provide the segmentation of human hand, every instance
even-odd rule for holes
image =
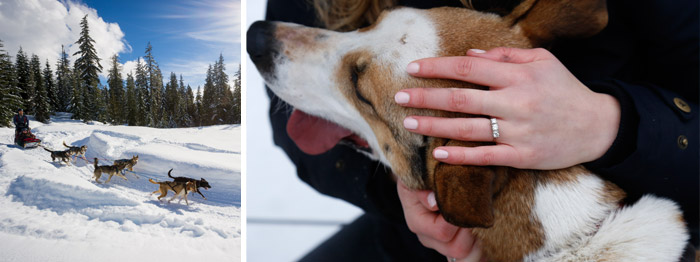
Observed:
[[[470,49],[465,57],[450,57],[430,58],[414,61],[407,66],[407,72],[416,77],[454,79],[491,87],[488,91],[472,89],[440,88],[418,88],[404,89],[396,94],[395,100],[403,106],[434,109],[480,115],[488,115],[497,119],[500,135],[495,141],[496,145],[481,146],[472,148],[458,147],[438,147],[432,152],[436,159],[449,164],[472,165],[496,165],[535,169],[559,169],[598,159],[610,148],[617,135],[621,113],[618,101],[610,95],[593,92],[572,75],[561,62],[545,49],[496,48],[488,51]],[[468,141],[493,141],[490,119],[483,118],[441,118],[418,116],[410,116],[404,119],[404,126],[410,131],[424,135]]]
[[[442,216],[437,212],[438,208],[436,202],[434,193],[431,191],[413,191],[409,189],[399,180],[397,182],[397,190],[404,212],[407,224],[410,230],[417,235],[421,243],[425,246],[433,249],[449,258],[456,258],[454,261],[474,262],[482,260],[482,253],[481,242],[475,239],[468,228],[460,228],[446,222]]]

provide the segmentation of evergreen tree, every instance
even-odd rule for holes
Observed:
[[[222,53],[220,56],[214,67],[215,71],[215,76],[214,80],[215,87],[216,103],[214,120],[213,124],[224,124],[233,122],[233,114],[230,110],[233,103],[233,95],[229,83],[229,78],[225,71],[226,70]]]
[[[123,124],[125,121],[124,111],[124,107],[123,102],[125,101],[124,96],[124,85],[121,73],[121,70],[118,57],[115,53],[111,60],[111,66],[109,70],[108,76],[109,94],[109,100],[107,110],[108,121],[113,124]]]
[[[178,92],[178,83],[176,74],[171,71],[170,80],[166,85],[165,90],[165,108],[164,112],[166,117],[168,127],[174,128],[179,126],[178,120],[180,116],[178,114],[179,100],[180,100]]]
[[[90,37],[87,16],[86,14],[81,21],[81,29],[80,38],[76,42],[79,46],[79,51],[78,51],[72,55],[79,55],[75,62],[75,67],[77,70],[83,92],[83,102],[88,112],[84,112],[82,120],[87,121],[95,119],[99,113],[97,109],[97,103],[100,101],[94,100],[99,96],[98,91],[99,79],[98,74],[102,69],[94,45],[95,41]]]
[[[30,66],[29,61],[25,53],[23,51],[21,46],[16,56],[16,60],[15,67],[16,71],[17,84],[20,89],[20,94],[26,114],[29,114],[33,107],[33,98],[35,91],[34,77],[31,74]]]
[[[188,91],[187,93],[188,88],[191,94],[191,88],[185,86],[181,74],[180,77],[180,86],[178,91],[180,99],[179,100],[179,104],[178,108],[180,117],[179,120],[180,126],[185,127],[192,127],[192,119],[191,115],[189,111],[190,106],[193,102],[193,97],[189,101]]]
[[[233,102],[231,106],[233,117],[233,124],[241,124],[241,110],[242,106],[241,93],[241,65],[239,64],[238,70],[235,74],[234,85],[233,98]]]
[[[204,88],[201,98],[200,108],[199,113],[200,119],[200,126],[205,126],[214,124],[215,121],[213,120],[216,116],[215,113],[215,109],[217,105],[216,100],[215,88],[214,81],[214,75],[211,64],[209,65],[206,76]]]
[[[95,90],[92,96],[92,100],[94,101],[94,116],[93,120],[106,123],[108,120],[108,113],[107,107],[109,100],[109,93],[106,87],[100,84],[99,84]]]
[[[135,117],[137,125],[144,126],[148,124],[148,120],[150,116],[150,93],[148,87],[148,76],[145,64],[139,59],[137,63],[135,81],[136,92],[135,92],[137,100],[136,101],[136,108],[138,113]]]
[[[50,112],[53,113],[59,108],[59,104],[57,94],[57,88],[53,79],[53,73],[50,67],[49,61],[46,59],[45,67],[43,73],[43,81],[44,89],[46,90],[48,99],[50,106]]]
[[[203,119],[202,113],[203,109],[202,102],[202,95],[199,85],[198,87],[193,108],[194,110],[193,118],[195,126],[200,127],[202,126],[202,117]]]
[[[152,47],[149,41],[147,46],[144,58],[148,75],[148,89],[150,94],[149,101],[149,107],[150,111],[148,125],[152,127],[165,127],[163,110],[164,108],[164,90],[162,74],[155,59],[152,54]]]
[[[47,91],[44,85],[44,81],[42,76],[41,63],[39,58],[37,55],[33,55],[30,64],[30,69],[31,75],[35,84],[35,94],[33,98],[33,104],[34,108],[32,110],[36,120],[44,123],[48,123],[50,116],[51,111],[50,104]]]
[[[17,85],[17,80],[15,74],[15,69],[9,55],[3,48],[4,46],[0,40],[0,126],[11,127],[11,120],[17,109],[23,106],[22,100],[20,96],[21,91]]]
[[[72,118],[75,119],[86,119],[86,110],[84,101],[84,94],[83,85],[81,84],[81,80],[79,76],[79,70],[74,67],[73,71],[70,75],[70,86],[72,87],[71,92],[70,106],[69,111],[73,113]]]
[[[126,121],[129,126],[136,126],[138,123],[138,115],[141,114],[138,109],[138,92],[133,75],[131,73],[127,74],[126,87],[127,91],[126,92],[126,108],[125,112],[127,112]]]
[[[68,58],[68,54],[66,53],[63,44],[62,49],[61,56],[57,62],[56,81],[57,103],[57,107],[53,109],[57,111],[67,112],[70,108],[72,89],[73,89],[72,82],[72,73],[70,67],[70,62]]]

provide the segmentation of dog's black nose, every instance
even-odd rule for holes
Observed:
[[[247,51],[251,59],[261,73],[271,73],[274,69],[273,58],[277,55],[279,43],[274,37],[275,26],[273,23],[265,21],[257,21],[251,25],[247,32]]]

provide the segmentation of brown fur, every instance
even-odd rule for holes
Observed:
[[[64,140],[63,143],[63,145],[68,148],[70,149],[66,150],[72,153],[71,154],[77,157],[77,156],[81,156],[84,158],[87,150],[87,146],[85,145],[79,147],[71,146],[67,145]]]
[[[176,194],[167,202],[169,203],[177,197],[179,196],[185,200],[187,205],[189,205],[187,198],[187,194],[196,190],[195,183],[191,182],[179,182],[173,181],[155,182],[152,178],[148,181],[154,184],[158,184],[159,186],[158,190],[152,192],[151,195],[155,193],[160,192],[160,196],[158,196],[159,202],[163,197],[167,196],[169,190],[174,192]]]
[[[503,167],[477,167],[448,165],[435,160],[431,153],[435,147],[446,145],[473,146],[486,145],[492,143],[468,143],[437,138],[429,138],[409,132],[400,124],[407,115],[451,117],[476,117],[471,115],[403,107],[396,104],[391,97],[401,89],[409,87],[450,87],[488,89],[484,87],[458,81],[407,77],[398,78],[392,67],[381,64],[369,50],[355,50],[344,55],[340,64],[334,73],[338,89],[362,115],[372,129],[382,151],[392,166],[392,170],[409,188],[434,190],[439,208],[445,219],[453,224],[472,227],[474,235],[483,241],[484,255],[493,261],[517,261],[527,254],[537,250],[544,244],[544,234],[541,223],[532,215],[537,184],[555,184],[575,181],[579,176],[592,173],[581,166],[547,171],[522,170]],[[602,30],[607,22],[607,11],[603,0],[526,0],[509,15],[505,17],[457,8],[437,8],[428,10],[438,29],[441,56],[463,56],[469,48],[488,49],[501,46],[528,48],[544,45],[556,38],[589,36]],[[304,55],[304,49],[313,50],[327,44],[315,40],[315,36],[329,33],[316,29],[278,26],[275,37],[284,42],[284,53],[292,62],[295,57]],[[602,198],[607,203],[618,203],[626,196],[622,189],[606,181]],[[405,36],[396,40],[403,44],[407,41]],[[375,27],[370,27],[360,31],[365,33]]]
[[[127,170],[133,171],[133,165],[134,167],[137,163],[139,158],[138,154],[137,156],[132,156],[132,158],[130,159],[122,159],[116,160],[112,163],[115,165],[119,164],[120,165],[124,165]]]
[[[103,166],[98,166],[98,160],[96,157],[94,160],[94,167],[93,178],[94,176],[96,182],[100,184],[99,178],[101,177],[102,173],[105,173],[109,175],[109,176],[108,180],[104,182],[107,183],[111,180],[112,176],[116,175],[124,179],[124,180],[128,180],[125,176],[121,174],[121,170],[125,168],[125,166],[121,164],[117,165]]]
[[[69,150],[61,151],[53,151],[46,148],[42,146],[42,147],[45,151],[49,152],[53,162],[57,159],[60,161],[64,162],[68,165],[70,166],[70,159],[72,154]]]

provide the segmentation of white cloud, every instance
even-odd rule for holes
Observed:
[[[240,43],[241,39],[241,1],[203,0],[201,1],[185,1],[181,2],[169,9],[173,13],[162,17],[173,19],[184,19],[196,21],[196,26],[186,29],[185,35],[194,39],[210,42],[226,43],[227,44]]]
[[[71,62],[76,59],[71,55],[78,50],[78,46],[74,44],[78,38],[81,30],[80,21],[87,13],[90,35],[95,41],[95,47],[103,69],[102,76],[106,76],[110,57],[116,53],[131,52],[131,47],[126,41],[123,33],[117,23],[108,23],[99,17],[96,10],[81,3],[71,1],[43,0],[0,0],[0,38],[5,46],[4,48],[13,58],[21,46],[26,54],[37,54],[42,61],[42,65],[48,59],[53,68],[61,53],[61,45],[65,46],[67,52],[71,57]]]

